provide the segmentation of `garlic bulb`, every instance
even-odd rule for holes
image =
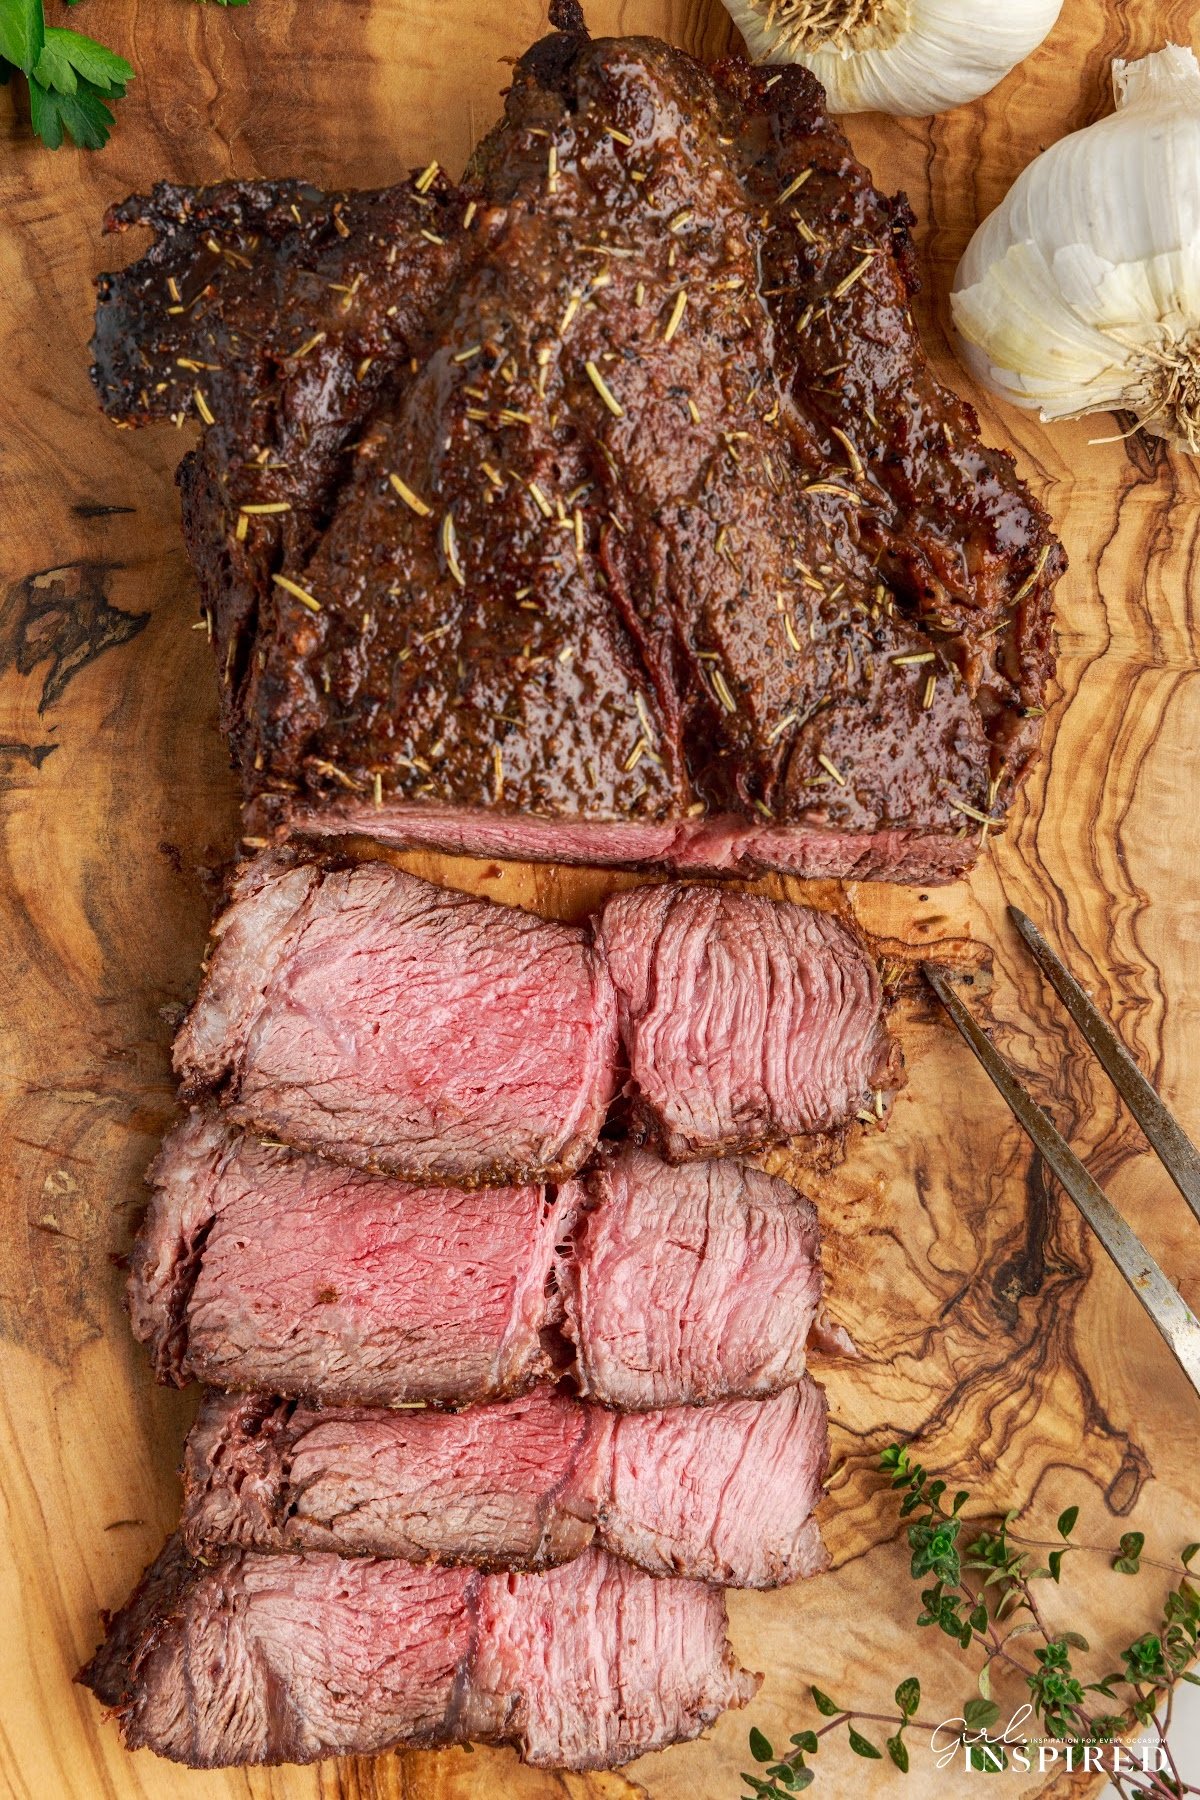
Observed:
[[[989,91],[1044,40],[1058,18],[1063,0],[725,0],[725,5],[739,28],[755,62],[801,62],[823,81],[833,113],[878,110],[898,115],[925,116],[974,100]]]
[[[951,307],[969,368],[990,388],[1052,421],[1107,409],[1129,409],[1148,432],[1200,454],[1200,67],[1190,49],[1172,45],[1137,62],[1113,64],[1117,112],[1055,144],[1025,170],[1006,198],[975,234],[957,273]]]

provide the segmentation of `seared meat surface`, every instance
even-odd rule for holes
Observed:
[[[459,187],[434,166],[380,194],[323,194],[299,182],[158,190],[114,209],[112,227],[152,226],[158,241],[132,269],[101,278],[94,371],[106,409],[123,423],[198,414],[204,437],[181,469],[185,531],[213,631],[227,728],[257,829],[366,830],[386,838],[498,854],[932,880],[950,878],[973,859],[981,818],[998,819],[1035,748],[1051,659],[1050,596],[1064,556],[1006,456],[981,446],[973,413],[935,381],[913,330],[906,208],[877,194],[804,70],[701,65],[655,40],[588,40],[574,11],[517,65],[503,120],[478,148]]]

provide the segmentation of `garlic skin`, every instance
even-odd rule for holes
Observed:
[[[831,112],[848,113],[877,110],[901,116],[928,116],[973,100],[988,92],[1043,41],[1060,15],[1062,0],[723,0],[756,62],[794,62],[806,66],[824,83]]]
[[[1129,409],[1146,431],[1194,454],[1200,454],[1200,67],[1191,49],[1170,45],[1138,62],[1113,64],[1117,112],[1051,146],[1024,171],[1004,201],[976,232],[958,269],[951,304],[964,362],[986,387],[1051,421],[1106,410]]]

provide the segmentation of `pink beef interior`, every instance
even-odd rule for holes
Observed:
[[[244,871],[215,930],[216,946],[201,993],[177,1040],[176,1062],[188,1095],[219,1100],[230,1119],[354,1166],[455,1185],[559,1177],[578,1168],[594,1149],[615,1087],[620,1032],[635,1123],[673,1162],[753,1149],[841,1126],[874,1088],[897,1083],[898,1054],[884,1027],[879,973],[861,940],[827,913],[706,886],[659,886],[613,896],[591,934],[429,885],[377,861],[348,868],[271,852]]]
[[[454,1399],[519,1391],[550,1370],[540,1336],[550,1317],[548,1293],[561,1217],[540,1187],[465,1190],[414,1187],[228,1135],[216,1152],[207,1121],[192,1118],[169,1140],[155,1166],[159,1189],[133,1262],[131,1310],[140,1333],[158,1342],[181,1343],[182,1324],[167,1324],[160,1306],[165,1293],[177,1299],[184,1284],[158,1272],[184,1236],[181,1213],[193,1229],[200,1210],[196,1174],[198,1140],[207,1144],[204,1194],[207,1218],[186,1308],[186,1351],[163,1371],[228,1387],[259,1387],[280,1393],[377,1402]]]
[[[400,1742],[444,1742],[457,1680],[472,1650],[471,1604],[481,1577],[472,1571],[423,1569],[398,1561],[380,1563],[323,1556],[221,1554],[209,1568],[190,1562],[170,1540],[159,1563],[174,1558],[173,1592],[154,1593],[148,1605],[140,1591],[113,1626],[118,1642],[129,1640],[124,1669],[106,1662],[104,1647],[82,1678],[109,1704],[125,1702],[122,1724],[126,1742],[199,1768],[282,1761],[304,1763],[341,1750],[369,1754]]]
[[[806,1338],[822,1295],[814,1210],[787,1185],[734,1160],[671,1167],[646,1150],[627,1145],[586,1178],[586,1209],[578,1183],[565,1183],[552,1203],[543,1188],[417,1188],[223,1132],[196,1114],[171,1135],[155,1165],[156,1195],[134,1252],[129,1299],[136,1330],[152,1344],[160,1377],[342,1402],[431,1401],[458,1404],[519,1393],[561,1367],[560,1324],[574,1347],[573,1375],[584,1393],[618,1409],[639,1410],[769,1394],[801,1378]]]
[[[768,1394],[799,1380],[805,1369],[805,1342],[822,1294],[816,1212],[787,1185],[742,1162],[728,1160],[671,1167],[646,1151],[628,1145],[585,1180],[595,1208],[586,1213],[578,1229],[564,1278],[567,1331],[575,1345],[580,1391],[629,1411]]]
[[[528,1760],[570,1770],[609,1766],[701,1730],[728,1705],[745,1703],[757,1684],[731,1657],[721,1591],[690,1582],[662,1582],[593,1550],[550,1576],[506,1576],[318,1553],[221,1552],[208,1566],[192,1561],[173,1538],[123,1612],[110,1623],[108,1640],[79,1678],[105,1703],[119,1708],[125,1742],[197,1767],[314,1761],[327,1756],[375,1753],[393,1746],[485,1740],[516,1743]]]
[[[474,1406],[458,1414],[316,1407],[260,1396],[207,1395],[185,1451],[184,1536],[195,1554],[228,1544],[265,1549],[316,1549],[523,1569],[551,1566],[580,1554],[593,1539],[647,1571],[746,1587],[768,1587],[810,1575],[828,1562],[812,1515],[827,1461],[826,1409],[821,1389],[808,1379],[772,1398],[620,1416],[545,1388],[506,1403]]]
[[[861,941],[830,915],[795,905],[708,887],[658,886],[610,897],[601,914],[598,937],[617,989],[621,1032],[629,1063],[630,1083],[639,1116],[672,1161],[759,1148],[797,1135],[833,1129],[853,1114],[878,1080],[891,1084],[891,1047],[882,1023],[879,975]]]
[[[344,869],[266,855],[245,871],[216,930],[217,945],[199,998],[176,1043],[176,1065],[187,1092],[220,1091],[229,1116],[345,1162],[420,1179],[468,1183],[570,1173],[592,1149],[612,1094],[616,1009],[607,973],[579,930],[442,889],[375,861]]]
[[[474,1406],[459,1413],[326,1408],[251,1396],[207,1395],[186,1445],[183,1531],[193,1552],[224,1543],[269,1549],[305,1548],[503,1567],[536,1568],[578,1555],[592,1539],[598,1438],[604,1416],[546,1387],[506,1403]]]
[[[820,1497],[828,1456],[827,1411],[823,1391],[809,1378],[773,1397],[612,1417],[608,1442],[599,1537],[607,1549],[650,1571],[742,1587],[772,1588],[821,1571],[829,1564],[812,1511]]]
[[[480,1601],[479,1647],[466,1725],[473,1735],[515,1738],[526,1762],[557,1768],[615,1767],[651,1749],[697,1735],[727,1707],[747,1702],[758,1682],[736,1666],[726,1640],[724,1600],[719,1590],[695,1582],[657,1580],[596,1549],[542,1576],[491,1576],[485,1580]]]

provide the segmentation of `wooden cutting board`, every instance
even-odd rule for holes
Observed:
[[[95,0],[70,19],[125,53],[139,72],[105,153],[45,152],[0,92],[1,320],[0,747],[3,1212],[0,1227],[1,1776],[12,1796],[460,1800],[725,1800],[739,1793],[749,1722],[781,1736],[814,1722],[807,1682],[874,1711],[910,1669],[922,1677],[929,1717],[953,1715],[973,1690],[969,1673],[914,1626],[916,1595],[873,1462],[896,1433],[919,1433],[922,1458],[1040,1534],[1069,1501],[1082,1504],[1081,1537],[1103,1545],[1133,1523],[1166,1552],[1200,1535],[1194,1399],[1133,1300],[1050,1184],[967,1052],[932,1014],[910,1005],[904,1034],[911,1078],[886,1137],[865,1136],[821,1197],[835,1312],[855,1334],[863,1359],[827,1369],[836,1462],[823,1519],[836,1570],[803,1590],[731,1599],[736,1648],[766,1679],[749,1714],[726,1717],[703,1742],[647,1758],[626,1774],[576,1778],[526,1771],[509,1752],[447,1752],[285,1771],[191,1775],[121,1747],[116,1730],[70,1678],[177,1514],[176,1464],[193,1399],[155,1389],[125,1324],[119,1256],[143,1199],[139,1178],[173,1109],[167,1046],[195,982],[211,902],[207,874],[234,844],[235,796],[215,727],[215,685],[178,529],[172,470],[189,439],[168,429],[119,434],[98,415],[87,380],[92,275],[118,254],[97,235],[103,207],[150,182],[301,173],[323,185],[383,184],[434,156],[455,170],[497,112],[506,66],[545,26],[541,0],[258,0],[236,12],[174,0]],[[1015,947],[1004,905],[1015,900],[1046,925],[1190,1130],[1200,1134],[1200,871],[1197,466],[1137,439],[1097,446],[1112,422],[1051,428],[980,398],[986,435],[1009,447],[1055,517],[1073,561],[1060,592],[1061,695],[1047,724],[1045,757],[1009,828],[968,885],[928,893],[857,885],[812,896],[911,946],[969,936],[992,952],[1001,1040],[1154,1251],[1200,1305],[1200,1238],[1165,1176]],[[1193,39],[1193,4],[1069,0],[1050,42],[986,101],[933,122],[858,120],[851,135],[883,185],[907,188],[920,220],[921,326],[940,373],[966,390],[947,337],[946,290],[969,233],[1038,148],[1107,111],[1109,59]],[[410,857],[419,872],[562,916],[580,915],[622,877]],[[593,0],[593,30],[658,33],[707,55],[734,43],[719,0]],[[1160,1576],[1134,1582],[1078,1560],[1081,1626],[1106,1653],[1148,1627]],[[822,1754],[827,1793],[890,1791],[900,1777],[834,1749]],[[917,1742],[910,1792],[960,1793]],[[1006,1794],[1051,1791],[1035,1777],[1008,1776]]]

